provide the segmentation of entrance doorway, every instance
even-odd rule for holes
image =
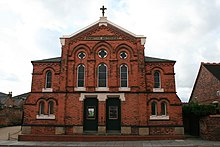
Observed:
[[[85,132],[97,132],[98,128],[98,100],[95,98],[86,98],[84,101],[84,126],[83,128]]]
[[[121,128],[121,103],[120,99],[116,98],[108,98],[106,102],[106,128],[107,132],[120,132]]]

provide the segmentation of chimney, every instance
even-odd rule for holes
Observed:
[[[8,97],[11,98],[12,98],[12,92],[9,92]]]

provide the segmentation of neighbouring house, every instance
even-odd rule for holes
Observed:
[[[66,35],[60,38],[62,52],[61,57],[32,61],[33,68],[31,92],[24,105],[24,120],[22,128],[23,133],[20,137],[20,141],[29,139],[36,140],[38,136],[47,135],[60,135],[88,134],[95,133],[104,135],[113,133],[118,135],[161,136],[169,136],[174,137],[183,135],[182,110],[182,104],[176,93],[174,66],[175,61],[146,56],[145,45],[146,37],[132,33],[108,20],[103,16],[96,22],[70,35]]]
[[[206,105],[213,105],[216,107],[216,111],[217,115],[210,115],[205,117],[199,118],[198,117],[199,127],[199,134],[202,138],[210,140],[220,140],[220,117],[219,113],[220,107],[219,102],[220,104],[220,63],[204,63],[202,62],[193,88],[189,102],[190,103],[196,103]]]
[[[9,92],[9,94],[0,93],[0,126],[16,125],[21,124],[22,124],[23,108],[24,102],[29,93],[22,94],[14,97],[12,97],[12,92]]]
[[[196,102],[200,104],[213,104],[217,106],[215,107],[219,107],[220,99],[220,63],[203,63],[202,61],[193,89],[190,98],[189,103],[194,102]]]

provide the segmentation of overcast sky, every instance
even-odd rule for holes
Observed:
[[[73,33],[84,27],[85,27],[98,20],[101,15],[100,7],[104,4],[107,8],[106,15],[109,20],[118,25],[138,35],[143,35],[147,37],[145,48],[145,55],[161,58],[176,60],[175,68],[177,93],[182,101],[188,101],[198,72],[199,68],[201,62],[220,62],[220,0],[0,0],[0,44],[1,48],[0,57],[0,92],[8,93],[9,91],[13,91],[13,96],[27,92],[31,90],[32,66],[31,61],[36,60],[61,56],[61,47],[59,39],[62,35],[68,35]]]

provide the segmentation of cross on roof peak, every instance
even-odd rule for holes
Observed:
[[[108,9],[104,7],[104,5],[99,9],[102,10],[102,16],[104,17],[105,10],[106,10]]]

